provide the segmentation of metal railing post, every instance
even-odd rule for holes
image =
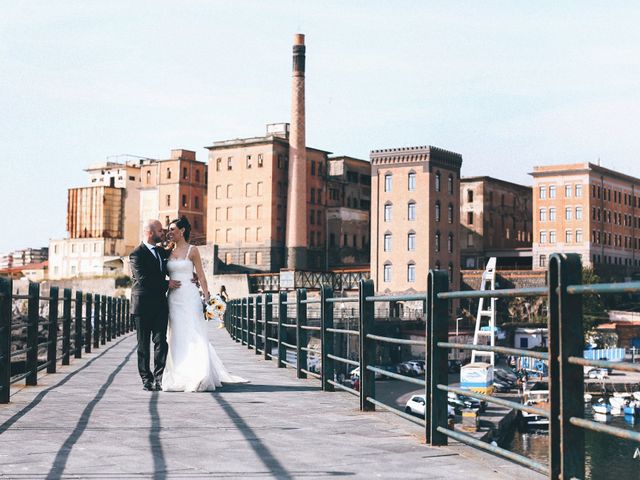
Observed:
[[[100,344],[101,328],[101,312],[102,306],[101,295],[94,295],[94,309],[93,332],[93,348],[99,348]]]
[[[326,330],[334,328],[333,304],[327,300],[333,297],[333,291],[330,285],[321,285],[321,364],[322,386],[323,391],[335,391],[335,387],[328,382],[334,379],[334,361],[328,356],[334,354],[334,338],[333,333]]]
[[[109,342],[111,341],[114,335],[113,320],[114,320],[113,315],[113,297],[109,296],[107,298],[107,320],[106,337],[106,341]]]
[[[85,353],[91,353],[92,341],[92,303],[93,297],[91,293],[86,294],[85,313],[85,336],[84,345]]]
[[[278,359],[277,364],[278,368],[284,368],[287,366],[282,362],[286,361],[286,348],[283,342],[286,342],[286,329],[283,324],[287,323],[287,306],[285,303],[287,300],[287,291],[279,291],[278,310],[278,337],[277,335],[278,343]]]
[[[448,385],[448,350],[437,346],[437,342],[447,342],[449,318],[447,300],[438,299],[438,293],[447,291],[449,282],[447,270],[430,270],[428,277],[426,337],[427,351],[425,398],[426,399],[425,412],[426,425],[425,430],[426,442],[433,446],[447,445],[448,437],[437,429],[447,427],[448,410],[447,393],[437,388],[439,384]]]
[[[0,277],[0,403],[9,403],[10,399],[11,361],[11,344],[12,310],[12,279]]]
[[[47,349],[47,373],[56,373],[57,351],[57,342],[58,336],[57,332],[58,326],[58,313],[59,291],[57,286],[50,287],[49,316],[47,342],[48,342]]]
[[[241,299],[240,326],[240,341],[241,345],[246,345],[246,331],[247,323],[246,319],[247,311],[247,297]]]
[[[69,365],[70,361],[71,333],[71,314],[72,292],[70,288],[65,288],[63,294],[63,312],[62,327],[63,325],[62,334],[62,365]]]
[[[125,299],[119,296],[118,300],[119,308],[118,306],[119,318],[119,336],[124,335],[126,331],[125,328],[124,306],[124,301]]]
[[[247,301],[247,349],[255,348],[255,345],[252,345],[252,341],[254,340],[255,325],[254,324],[255,319],[254,312],[254,298],[248,296]]]
[[[120,298],[114,296],[113,301],[113,308],[114,324],[113,337],[114,339],[121,335],[120,329],[121,327],[121,319],[120,302]]]
[[[235,324],[234,333],[234,340],[237,342],[241,342],[241,338],[242,334],[241,329],[242,299],[238,299],[236,303],[235,315],[234,326]]]
[[[126,299],[125,303],[126,309],[126,315],[127,329],[127,333],[134,331],[134,327],[130,310],[130,306],[131,304],[130,299]]]
[[[263,341],[263,356],[264,360],[269,360],[272,349],[271,341],[269,339],[269,332],[272,330],[269,322],[273,321],[273,302],[271,293],[267,293],[265,296],[265,309],[264,318]]]
[[[549,260],[548,283],[549,374],[550,410],[549,441],[549,464],[550,478],[585,478],[584,430],[570,423],[570,417],[582,417],[584,413],[584,391],[583,366],[573,365],[567,361],[570,356],[583,357],[583,342],[582,295],[568,295],[566,291],[567,286],[580,284],[582,275],[581,261],[578,254],[552,254]]]
[[[375,411],[375,405],[367,399],[371,398],[375,398],[375,373],[367,369],[367,366],[373,366],[376,359],[376,342],[366,337],[368,334],[373,333],[374,323],[374,303],[366,301],[366,297],[374,295],[374,284],[372,280],[360,280],[359,285],[359,327],[360,335],[359,339],[360,351],[360,410],[365,411]]]
[[[296,355],[297,378],[302,379],[307,378],[307,374],[302,370],[308,370],[307,351],[302,349],[307,347],[307,331],[300,327],[307,326],[307,304],[302,301],[307,299],[307,290],[303,288],[296,290]]]
[[[100,341],[101,345],[105,345],[107,340],[107,295],[101,295],[101,310],[100,319],[101,323],[100,328]]]
[[[256,327],[254,331],[253,343],[254,347],[254,354],[258,355],[260,354],[258,346],[260,345],[260,338],[262,334],[263,329],[262,320],[262,295],[258,295],[258,296],[254,298],[255,304],[254,308],[256,313],[255,317],[256,321]],[[264,344],[261,345],[264,347]]]
[[[29,292],[27,330],[27,340],[26,345],[27,349],[26,358],[26,372],[29,373],[25,380],[26,384],[32,386],[37,384],[38,352],[38,338],[39,318],[40,286],[36,283],[30,283],[28,291]]]
[[[82,352],[83,340],[82,329],[83,325],[82,321],[83,305],[83,295],[82,291],[76,291],[75,302],[75,328],[74,351],[74,358],[78,359],[82,357]]]

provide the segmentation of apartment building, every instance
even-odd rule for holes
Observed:
[[[461,267],[465,269],[483,269],[490,257],[497,257],[498,268],[530,269],[532,265],[532,188],[488,176],[478,176],[474,177],[462,177],[460,184],[460,221]]]
[[[372,167],[371,260],[371,275],[377,291],[387,293],[426,291],[428,270],[432,268],[448,270],[451,289],[459,289],[460,253],[459,226],[460,198],[460,171],[463,157],[459,154],[431,146],[406,147],[371,151],[370,157]]]
[[[640,264],[638,253],[640,245],[638,234],[640,226],[640,179],[590,163],[562,165],[537,166],[531,174],[534,180],[533,219],[533,251],[534,269],[546,269],[549,256],[555,252],[572,252],[581,254],[583,265],[596,267],[596,271],[628,276],[639,270]]]

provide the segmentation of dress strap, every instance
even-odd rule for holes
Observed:
[[[189,259],[189,257],[192,247],[192,245],[190,244],[187,251],[185,258],[186,259],[184,260]]]

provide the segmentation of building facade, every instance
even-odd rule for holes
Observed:
[[[207,186],[207,166],[205,162],[196,161],[196,152],[182,149],[173,149],[171,153],[171,158],[164,160],[146,160],[141,164],[140,207],[140,230],[148,220],[159,219],[166,228],[172,220],[184,216],[188,219],[192,227],[190,242],[196,245],[206,244]]]
[[[288,124],[272,124],[267,126],[266,136],[216,142],[209,147],[208,179],[209,185],[207,227],[207,241],[218,246],[218,260],[227,271],[274,272],[286,267],[285,251],[289,161]],[[308,236],[307,265],[309,269],[323,269],[325,265],[326,215],[326,177],[329,152],[307,147],[306,192],[304,201],[298,203],[298,208],[304,209]]]
[[[478,177],[462,177],[460,184],[460,221],[461,267],[465,269],[483,269],[489,257],[497,257],[498,268],[530,269],[532,262],[531,252],[532,236],[532,191],[530,187],[486,176]]]
[[[371,259],[371,276],[378,292],[393,293],[425,291],[427,287],[427,276],[430,268],[443,269],[449,272],[450,288],[458,289],[460,282],[460,246],[459,235],[460,189],[460,170],[463,157],[459,154],[431,146],[396,148],[372,151],[370,155],[372,168]]]
[[[590,163],[565,165],[537,166],[531,174],[534,180],[533,191],[533,269],[546,269],[549,255],[556,252],[566,253],[571,252],[581,254],[583,265],[594,267],[600,273],[609,273],[627,277],[640,270],[640,259],[638,253],[640,244],[638,232],[640,228],[640,179]]]

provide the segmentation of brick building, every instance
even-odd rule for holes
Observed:
[[[531,268],[532,216],[532,188],[487,176],[478,177],[462,177],[460,184],[460,221],[461,267],[465,269],[483,269],[489,257],[497,257],[498,268]]]
[[[372,151],[370,155],[372,167],[371,260],[371,277],[374,281],[376,290],[380,292],[406,292],[426,290],[428,269],[433,268],[449,270],[450,288],[458,289],[460,282],[460,250],[459,231],[461,154],[430,146],[396,148]]]

